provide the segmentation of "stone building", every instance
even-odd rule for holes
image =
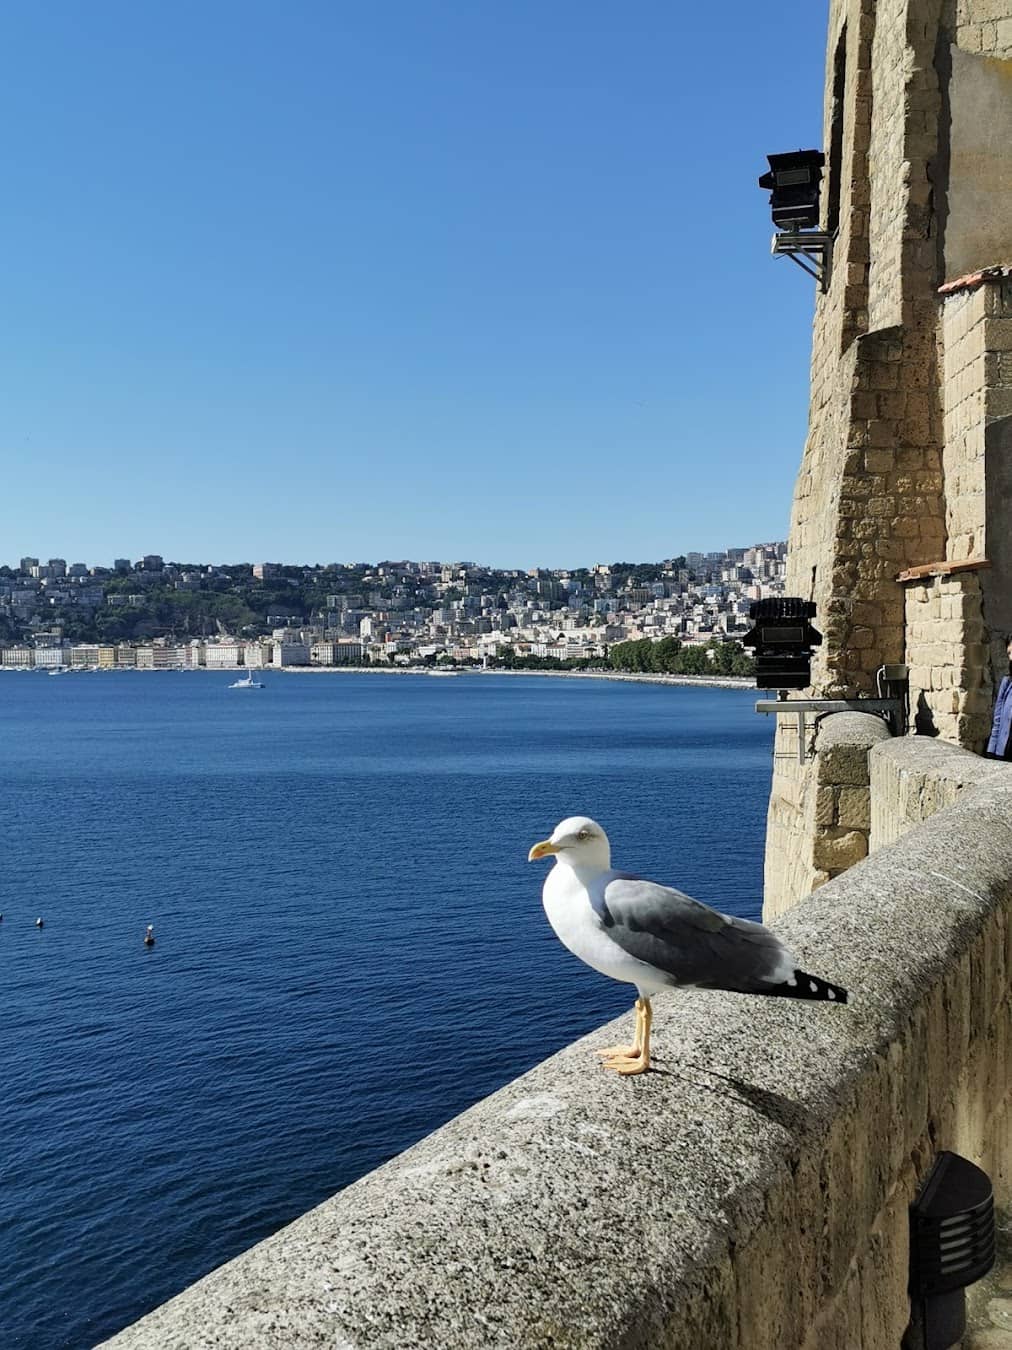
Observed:
[[[831,0],[825,102],[822,227],[836,237],[829,284],[816,299],[808,438],[794,494],[786,592],[814,600],[824,642],[813,665],[813,697],[852,697],[876,693],[876,670],[884,663],[907,663],[910,677],[911,729],[980,752],[986,743],[995,680],[1005,667],[1004,636],[1012,630],[1012,98],[1012,0]],[[774,915],[866,854],[869,834],[867,776],[860,767],[862,733],[853,723],[831,755],[817,753],[835,739],[824,719],[804,764],[799,763],[796,723],[783,717],[778,728],[767,840],[766,913]]]

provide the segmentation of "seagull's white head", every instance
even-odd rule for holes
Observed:
[[[610,845],[603,828],[593,820],[587,817],[578,816],[568,818],[559,823],[549,838],[534,845],[529,852],[528,862],[553,854],[558,863],[581,869],[604,870],[610,868]]]

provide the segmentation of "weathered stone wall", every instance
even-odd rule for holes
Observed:
[[[1005,0],[957,0],[955,11],[955,23],[958,44],[964,51],[1002,57],[1012,56],[1012,16]]]
[[[830,52],[835,52],[845,29],[847,51],[843,152],[840,164],[830,168],[841,175],[840,233],[829,292],[816,300],[809,433],[795,491],[788,560],[789,591],[815,600],[826,640],[813,667],[814,691],[828,696],[872,692],[879,664],[902,661],[904,608],[897,572],[943,556],[945,536],[941,464],[942,426],[935,330],[940,263],[936,218],[930,207],[941,95],[934,61],[938,24],[924,21],[925,0],[839,0],[830,11]],[[831,140],[833,71],[827,77],[825,144]]]
[[[1000,274],[989,280],[971,280],[965,288],[946,295],[941,321],[945,439],[943,455],[947,533],[946,563],[956,568],[950,571],[940,564],[934,576],[912,576],[906,583],[906,650],[917,729],[980,752],[986,743],[995,684],[1007,668],[1003,637],[1012,629],[1012,404],[1012,283]]]
[[[830,290],[815,303],[809,433],[795,489],[788,558],[788,591],[815,600],[825,641],[813,664],[813,695],[831,698],[873,693],[878,666],[906,661],[917,672],[912,697],[919,728],[982,749],[994,680],[1005,668],[1001,635],[1012,630],[1012,364],[1004,358],[1012,333],[1002,310],[1007,279],[946,303],[944,324],[937,290],[957,260],[977,269],[1012,260],[1012,0],[835,0],[830,9],[825,140],[829,147],[840,80],[839,52],[846,51],[842,154],[830,170],[840,180],[840,232]],[[767,876],[796,899],[818,881],[803,855],[813,847],[817,823],[804,813],[810,795],[790,761],[786,729],[778,732],[767,849]],[[930,585],[919,575],[909,595],[899,577],[940,562],[984,557],[985,542],[992,571]],[[766,897],[776,910],[784,897]]]
[[[987,379],[985,352],[985,303],[990,291],[981,286],[975,290],[956,293],[945,300],[942,319],[942,333],[944,352],[944,414],[945,440],[943,458],[949,559],[960,560],[986,556],[985,534],[985,459],[984,408]]]
[[[871,55],[872,77],[872,105],[868,112],[871,129],[868,169],[870,184],[869,251],[869,330],[874,331],[903,325],[903,295],[904,233],[911,189],[911,175],[894,170],[908,159],[908,137],[923,130],[922,119],[909,120],[904,114],[908,99],[924,103],[924,93],[911,87],[906,67],[908,59],[907,26],[909,5],[906,0],[880,0],[874,10],[874,35]],[[916,182],[919,204],[926,203],[923,179]],[[937,100],[937,87],[927,91]]]
[[[871,747],[891,737],[883,718],[858,712],[845,712],[809,720],[806,751],[810,757],[803,766],[795,753],[776,765],[777,794],[772,798],[767,820],[767,842],[764,887],[764,918],[768,920],[790,908],[799,895],[806,895],[865,857],[869,850],[870,817],[869,754]],[[779,736],[780,747],[797,738],[795,718],[783,718],[788,723]]]
[[[545,1350],[897,1350],[907,1321],[908,1206],[939,1149],[954,1149],[990,1173],[1001,1206],[1012,1201],[1012,985],[1012,769],[999,770],[944,811],[836,878],[777,922],[777,930],[807,967],[847,984],[853,1000],[846,1006],[685,991],[656,1000],[657,1073],[623,1081],[598,1069],[593,1050],[629,1033],[630,1018],[572,1045],[240,1258],[217,1271],[107,1344],[119,1350],[291,1350],[324,1345],[340,1350]],[[459,1066],[434,1066],[433,1073],[466,1071],[466,1045]]]
[[[991,672],[995,683],[1007,672],[1006,639],[1012,632],[1012,276],[984,287],[983,343],[984,347],[984,421],[985,491],[984,550],[991,567],[981,574],[983,616],[991,638]],[[1012,105],[1012,83],[1010,79],[1010,101]],[[1012,262],[1012,244],[1008,258]]]
[[[937,26],[915,22],[916,0],[836,0],[830,15],[830,53],[846,33],[847,68],[841,184],[840,234],[829,292],[817,299],[812,351],[812,392],[808,438],[795,489],[788,559],[788,591],[815,600],[824,643],[813,665],[813,694],[826,697],[874,694],[877,667],[904,660],[904,597],[898,573],[944,555],[945,531],[941,454],[942,434],[933,295],[939,265],[930,202],[932,157],[937,147],[937,113],[941,98],[933,59]],[[802,856],[776,856],[782,847],[811,851],[813,823],[794,813],[807,795],[788,756],[784,730],[778,730],[767,844],[767,876],[780,879],[766,901],[775,912],[790,897],[796,899],[819,880]],[[826,145],[831,142],[833,70],[827,76]]]
[[[950,49],[951,83],[948,173],[944,184],[946,213],[944,239],[945,274],[952,279],[986,266],[1010,261],[1009,199],[1012,194],[1012,59],[1012,41],[998,47],[998,33],[1012,31],[1012,17],[1007,18],[1004,29],[994,22],[965,30],[965,41],[985,40],[997,44],[982,55],[956,44]]]
[[[873,747],[869,756],[871,788],[871,828],[870,847],[873,852],[890,844],[956,800],[966,788],[977,786],[996,774],[1010,775],[1012,769],[946,742],[922,737],[907,737],[882,742]]]
[[[954,744],[983,751],[989,734],[993,693],[987,631],[983,618],[980,577],[976,571],[937,576],[907,585],[906,607],[907,657],[914,729],[923,736],[940,736]]]
[[[831,591],[827,549],[837,515],[842,453],[847,447],[853,372],[856,359],[853,339],[867,328],[868,207],[867,157],[870,132],[872,18],[860,0],[835,0],[830,11],[824,145],[832,143],[834,116],[842,120],[839,160],[829,167],[824,196],[827,211],[835,177],[840,201],[839,231],[835,246],[831,282],[827,292],[817,296],[811,371],[811,399],[808,435],[793,502],[787,584],[791,593],[815,600],[821,615]],[[833,73],[837,51],[841,54],[844,74],[842,100],[834,102]],[[821,655],[815,666],[815,683],[822,681]]]

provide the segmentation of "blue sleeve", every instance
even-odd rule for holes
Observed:
[[[1001,730],[1002,714],[1012,686],[1012,680],[1006,675],[1001,681],[995,702],[991,733],[987,747],[987,753],[999,754],[1003,752],[1004,746],[999,749],[998,744]]]

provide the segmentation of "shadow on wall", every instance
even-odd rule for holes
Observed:
[[[933,713],[927,702],[923,690],[918,696],[914,722],[916,735],[932,737],[938,736],[938,730],[935,724]]]

